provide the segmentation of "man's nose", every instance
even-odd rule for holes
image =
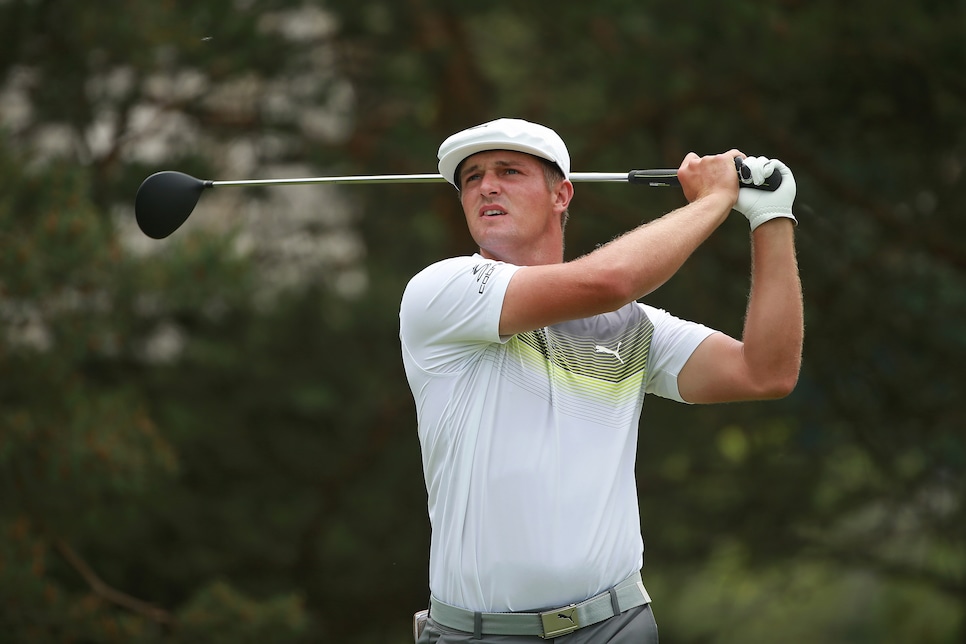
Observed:
[[[495,172],[490,171],[486,171],[481,178],[480,185],[480,191],[484,194],[494,194],[499,192],[499,183]]]

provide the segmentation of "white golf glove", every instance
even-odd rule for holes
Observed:
[[[739,174],[741,184],[737,201],[734,208],[746,216],[753,230],[766,221],[779,217],[790,218],[797,226],[797,221],[792,212],[792,207],[796,194],[796,184],[791,171],[784,163],[776,159],[770,159],[763,157],[747,157],[742,160],[745,167]],[[777,169],[781,175],[781,183],[775,192],[743,186],[760,185]]]

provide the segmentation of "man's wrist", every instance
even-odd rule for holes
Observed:
[[[784,221],[797,226],[797,220],[791,212],[781,211],[774,211],[770,212],[766,211],[753,214],[749,219],[750,226],[752,231],[756,230],[761,226],[773,221]]]
[[[785,229],[793,230],[797,225],[797,220],[793,215],[786,214],[784,215],[772,215],[768,218],[762,220],[756,224],[752,223],[751,232],[764,231],[762,230],[771,231]]]
[[[720,211],[723,216],[727,216],[734,207],[738,196],[728,191],[719,191],[708,192],[694,201],[693,204],[698,204],[713,211]]]

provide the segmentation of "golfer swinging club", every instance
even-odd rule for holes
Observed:
[[[759,157],[743,158],[747,171],[737,177],[734,150],[714,156],[686,155],[677,173],[689,204],[629,232],[577,260],[563,261],[564,230],[573,193],[568,149],[553,129],[518,119],[499,119],[452,135],[439,148],[439,172],[457,188],[469,230],[480,251],[475,255],[442,260],[411,279],[401,301],[400,334],[404,364],[415,401],[431,524],[429,616],[418,638],[419,644],[469,642],[531,644],[556,637],[569,644],[658,642],[657,628],[642,579],[643,545],[634,472],[640,415],[646,392],[690,404],[777,398],[789,395],[798,380],[803,336],[803,305],[793,240],[795,180],[782,162]],[[741,341],[636,301],[665,283],[735,208],[750,220],[752,251],[751,289]],[[759,185],[776,170],[782,182],[774,193],[741,186],[741,182]]]

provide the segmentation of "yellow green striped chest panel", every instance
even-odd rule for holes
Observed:
[[[557,411],[598,421],[627,422],[629,415],[638,415],[648,369],[648,358],[654,327],[642,308],[633,303],[616,312],[544,328],[516,335],[503,348],[503,375],[517,385],[551,402]]]

